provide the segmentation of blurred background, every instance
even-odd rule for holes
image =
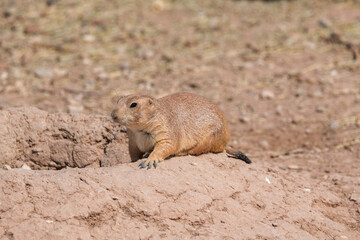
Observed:
[[[231,195],[230,210],[240,202],[246,205],[238,210],[262,219],[257,227],[270,227],[273,234],[278,234],[280,229],[293,230],[295,225],[320,239],[350,239],[349,230],[359,233],[360,221],[360,0],[281,0],[275,1],[247,0],[43,0],[0,0],[0,112],[3,122],[11,119],[8,111],[1,111],[14,107],[35,107],[51,113],[92,114],[110,115],[116,96],[134,93],[148,94],[158,97],[181,91],[192,92],[208,98],[218,105],[228,119],[232,136],[229,144],[245,153],[253,160],[253,164],[245,168],[250,172],[239,171],[239,181],[247,192],[238,196],[238,191]],[[107,190],[100,202],[80,208],[80,217],[72,213],[67,202],[79,196],[82,184],[87,189],[120,189],[113,185],[109,175],[102,184],[98,182],[102,175],[96,175],[94,171],[82,172],[84,179],[67,174],[39,173],[19,175],[14,171],[5,177],[3,190],[5,207],[2,222],[12,228],[0,228],[0,233],[13,240],[12,229],[25,225],[24,235],[34,232],[33,225],[38,220],[56,234],[62,234],[64,222],[70,223],[72,232],[79,223],[91,226],[92,234],[104,234],[96,221],[101,221],[108,231],[117,221],[113,215],[116,209],[133,218],[151,220],[140,228],[133,223],[135,236],[145,236],[139,229],[153,230],[152,223],[166,230],[169,224],[159,224],[155,215],[148,215],[127,203],[121,207],[120,200]],[[24,138],[23,132],[15,146],[30,156],[52,156],[51,161],[67,166],[69,161],[79,156],[85,158],[83,165],[105,153],[115,159],[123,159],[120,154],[125,144],[118,144],[111,133],[93,130],[102,118],[94,118],[89,122],[80,117],[77,121],[65,123],[74,126],[69,133],[66,128],[58,129],[60,140],[49,143],[36,135]],[[215,209],[227,212],[226,201],[215,202],[215,198],[194,217],[171,218],[195,237],[202,233],[218,231],[213,226],[215,221],[208,209]],[[19,125],[26,122],[25,129],[35,126],[49,135],[51,131],[40,126],[49,115],[43,114],[43,121],[35,124],[18,110],[17,118],[21,120],[0,128],[2,135],[17,134],[9,126],[24,127]],[[86,125],[85,133],[100,137],[94,148],[86,148],[89,140],[75,149],[71,132],[77,133]],[[228,181],[225,170],[238,171],[238,162],[221,162],[210,158],[210,172],[220,170],[221,179]],[[267,175],[253,176],[267,172],[274,187],[261,189],[261,195],[256,193],[261,183],[252,184],[253,180],[263,179]],[[61,203],[66,203],[65,214],[54,220],[55,226],[45,210],[49,207],[51,214],[60,212],[51,210],[53,206],[62,207]],[[71,196],[51,197],[51,202],[44,194],[64,192],[70,185]],[[296,212],[298,208],[288,208],[297,205],[305,206],[306,218]],[[326,229],[332,229],[336,232],[344,226],[344,236],[335,236]],[[73,184],[62,180],[62,176],[79,180]],[[17,163],[20,168],[26,158],[20,154]],[[261,197],[274,196],[267,206]],[[189,194],[183,199],[202,197],[194,190],[195,195]],[[203,187],[209,193],[215,189],[209,183]],[[146,205],[131,194],[131,201],[140,202],[140,208]],[[75,218],[61,221],[68,211]],[[29,222],[20,222],[30,216],[37,220]],[[226,222],[221,221],[221,227],[227,231]],[[15,215],[15,222],[5,219]],[[117,200],[120,208],[112,207]],[[110,148],[95,148],[112,144]],[[196,171],[208,171],[197,166]],[[90,196],[103,194],[102,190]],[[266,239],[259,233],[256,238]],[[209,174],[200,177],[205,181]],[[37,182],[36,177],[46,177]],[[170,211],[170,216],[180,208]]]
[[[0,8],[0,108],[32,106],[51,112],[61,112],[109,115],[113,106],[112,100],[115,96],[133,93],[144,93],[159,97],[181,91],[193,92],[208,98],[217,104],[224,112],[229,121],[232,134],[232,145],[250,152],[255,156],[260,156],[264,153],[276,157],[285,153],[323,152],[332,149],[349,149],[359,156],[360,128],[360,70],[359,66],[360,32],[360,1],[352,0],[251,1],[217,0],[200,1],[188,0],[156,0],[152,1],[128,0],[1,0]]]

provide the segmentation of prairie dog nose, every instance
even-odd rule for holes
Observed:
[[[116,109],[114,109],[111,114],[111,116],[114,121],[118,120],[118,118],[116,114]]]

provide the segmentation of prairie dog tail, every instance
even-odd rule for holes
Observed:
[[[238,150],[236,150],[228,146],[225,149],[226,152],[228,157],[236,158],[241,160],[248,164],[250,164],[252,162],[245,154]]]

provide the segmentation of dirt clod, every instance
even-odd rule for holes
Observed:
[[[0,153],[2,157],[0,159],[0,167],[7,165],[13,168],[17,168],[20,162],[23,169],[59,169],[67,167],[73,167],[100,166],[100,161],[107,163],[103,166],[112,166],[122,162],[130,162],[126,144],[127,140],[125,134],[120,132],[120,126],[115,125],[109,117],[99,116],[90,116],[78,114],[68,114],[64,113],[50,114],[35,108],[17,108],[0,111],[0,121],[3,127],[0,131]]]

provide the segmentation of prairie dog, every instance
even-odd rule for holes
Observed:
[[[126,127],[129,140],[129,150],[132,161],[136,161],[143,158],[144,154],[149,153],[148,158],[142,161],[138,167],[145,168],[157,167],[158,163],[171,156],[194,155],[198,155],[210,152],[218,153],[226,150],[229,157],[234,157],[242,160],[249,164],[251,161],[245,154],[226,146],[230,139],[230,134],[227,121],[222,113],[215,105],[205,98],[194,94],[186,93],[177,93],[157,99],[146,95],[130,95],[119,98],[116,108],[113,110],[111,115],[114,121]]]

